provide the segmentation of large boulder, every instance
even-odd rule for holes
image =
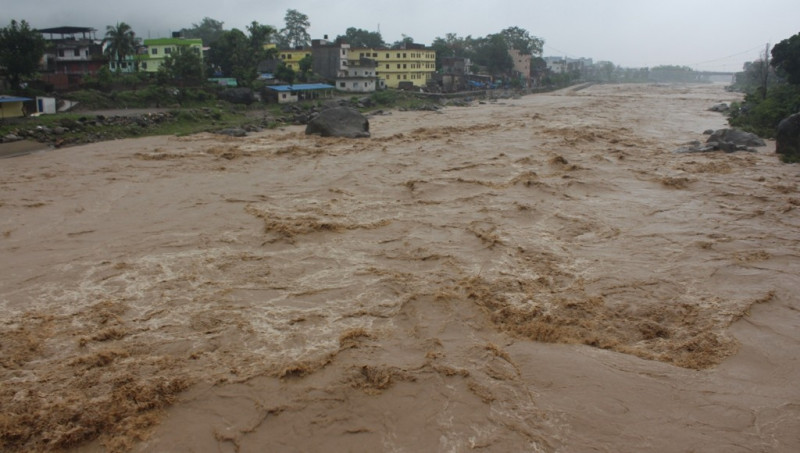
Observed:
[[[782,120],[778,125],[776,137],[776,153],[780,154],[786,157],[791,157],[795,159],[800,159],[800,113],[796,113]]]
[[[321,111],[315,118],[308,122],[306,129],[306,135],[316,134],[325,137],[335,137],[358,138],[370,137],[369,126],[369,122],[366,117],[356,110],[348,107],[336,107],[327,109]]]
[[[723,113],[727,113],[730,109],[729,105],[725,103],[719,103],[709,108],[709,111],[711,111]]]
[[[746,147],[753,146],[766,146],[765,142],[755,134],[750,133],[735,129],[721,129],[716,131],[708,138],[707,143],[713,142],[730,147],[733,146],[742,146]]]

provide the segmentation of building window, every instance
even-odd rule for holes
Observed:
[[[374,54],[373,52],[373,57],[378,57],[378,53],[376,51]]]
[[[403,69],[406,69],[406,66],[408,65],[404,64],[403,65]]]
[[[401,65],[399,64],[397,64],[397,69],[400,69]]]
[[[65,55],[64,51],[63,49],[59,49],[58,52],[59,57],[64,57]]]
[[[172,50],[172,48],[168,47],[167,46],[164,50],[165,55],[166,54],[170,54]]]
[[[147,67],[147,63],[146,62],[142,62],[142,69],[145,69],[146,71]]]
[[[390,58],[390,54],[388,52],[386,55],[387,60],[388,59]]]
[[[356,88],[358,87],[358,82],[353,82],[353,87]]]
[[[384,65],[386,66],[386,69],[390,69],[390,65],[388,64]]]
[[[152,56],[153,55],[157,55],[158,53],[158,49],[156,48],[155,48],[151,49]]]
[[[345,88],[346,87],[346,83],[344,82],[340,82],[340,86],[341,88]]]

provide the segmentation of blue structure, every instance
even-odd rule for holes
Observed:
[[[269,86],[266,88],[272,92],[279,103],[284,103],[295,102],[302,100],[316,99],[320,97],[328,97],[332,96],[335,87],[331,85],[318,83],[306,84],[284,85]]]

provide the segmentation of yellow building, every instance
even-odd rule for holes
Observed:
[[[5,96],[0,96],[0,119],[5,118],[10,118],[23,117],[25,114],[23,103],[27,101],[31,101],[32,99],[23,97]]]
[[[278,58],[289,68],[295,71],[300,71],[299,63],[304,57],[312,55],[311,49],[293,50],[279,50],[277,53]]]
[[[414,45],[404,49],[349,49],[348,59],[357,61],[361,58],[369,58],[377,61],[377,76],[385,81],[386,86],[392,88],[398,88],[402,82],[408,82],[418,87],[424,87],[436,71],[436,55],[434,50],[420,45]]]

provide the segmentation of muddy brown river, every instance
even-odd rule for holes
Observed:
[[[602,85],[429,112],[398,112],[369,119],[373,138],[353,140],[304,136],[303,127],[287,127],[236,139],[208,134],[113,141],[5,159],[0,164],[0,438],[4,451],[383,452],[623,452],[800,452],[800,166],[780,164],[772,143],[756,152],[675,154],[673,149],[727,123],[708,107],[738,99],[718,84],[703,85]]]

